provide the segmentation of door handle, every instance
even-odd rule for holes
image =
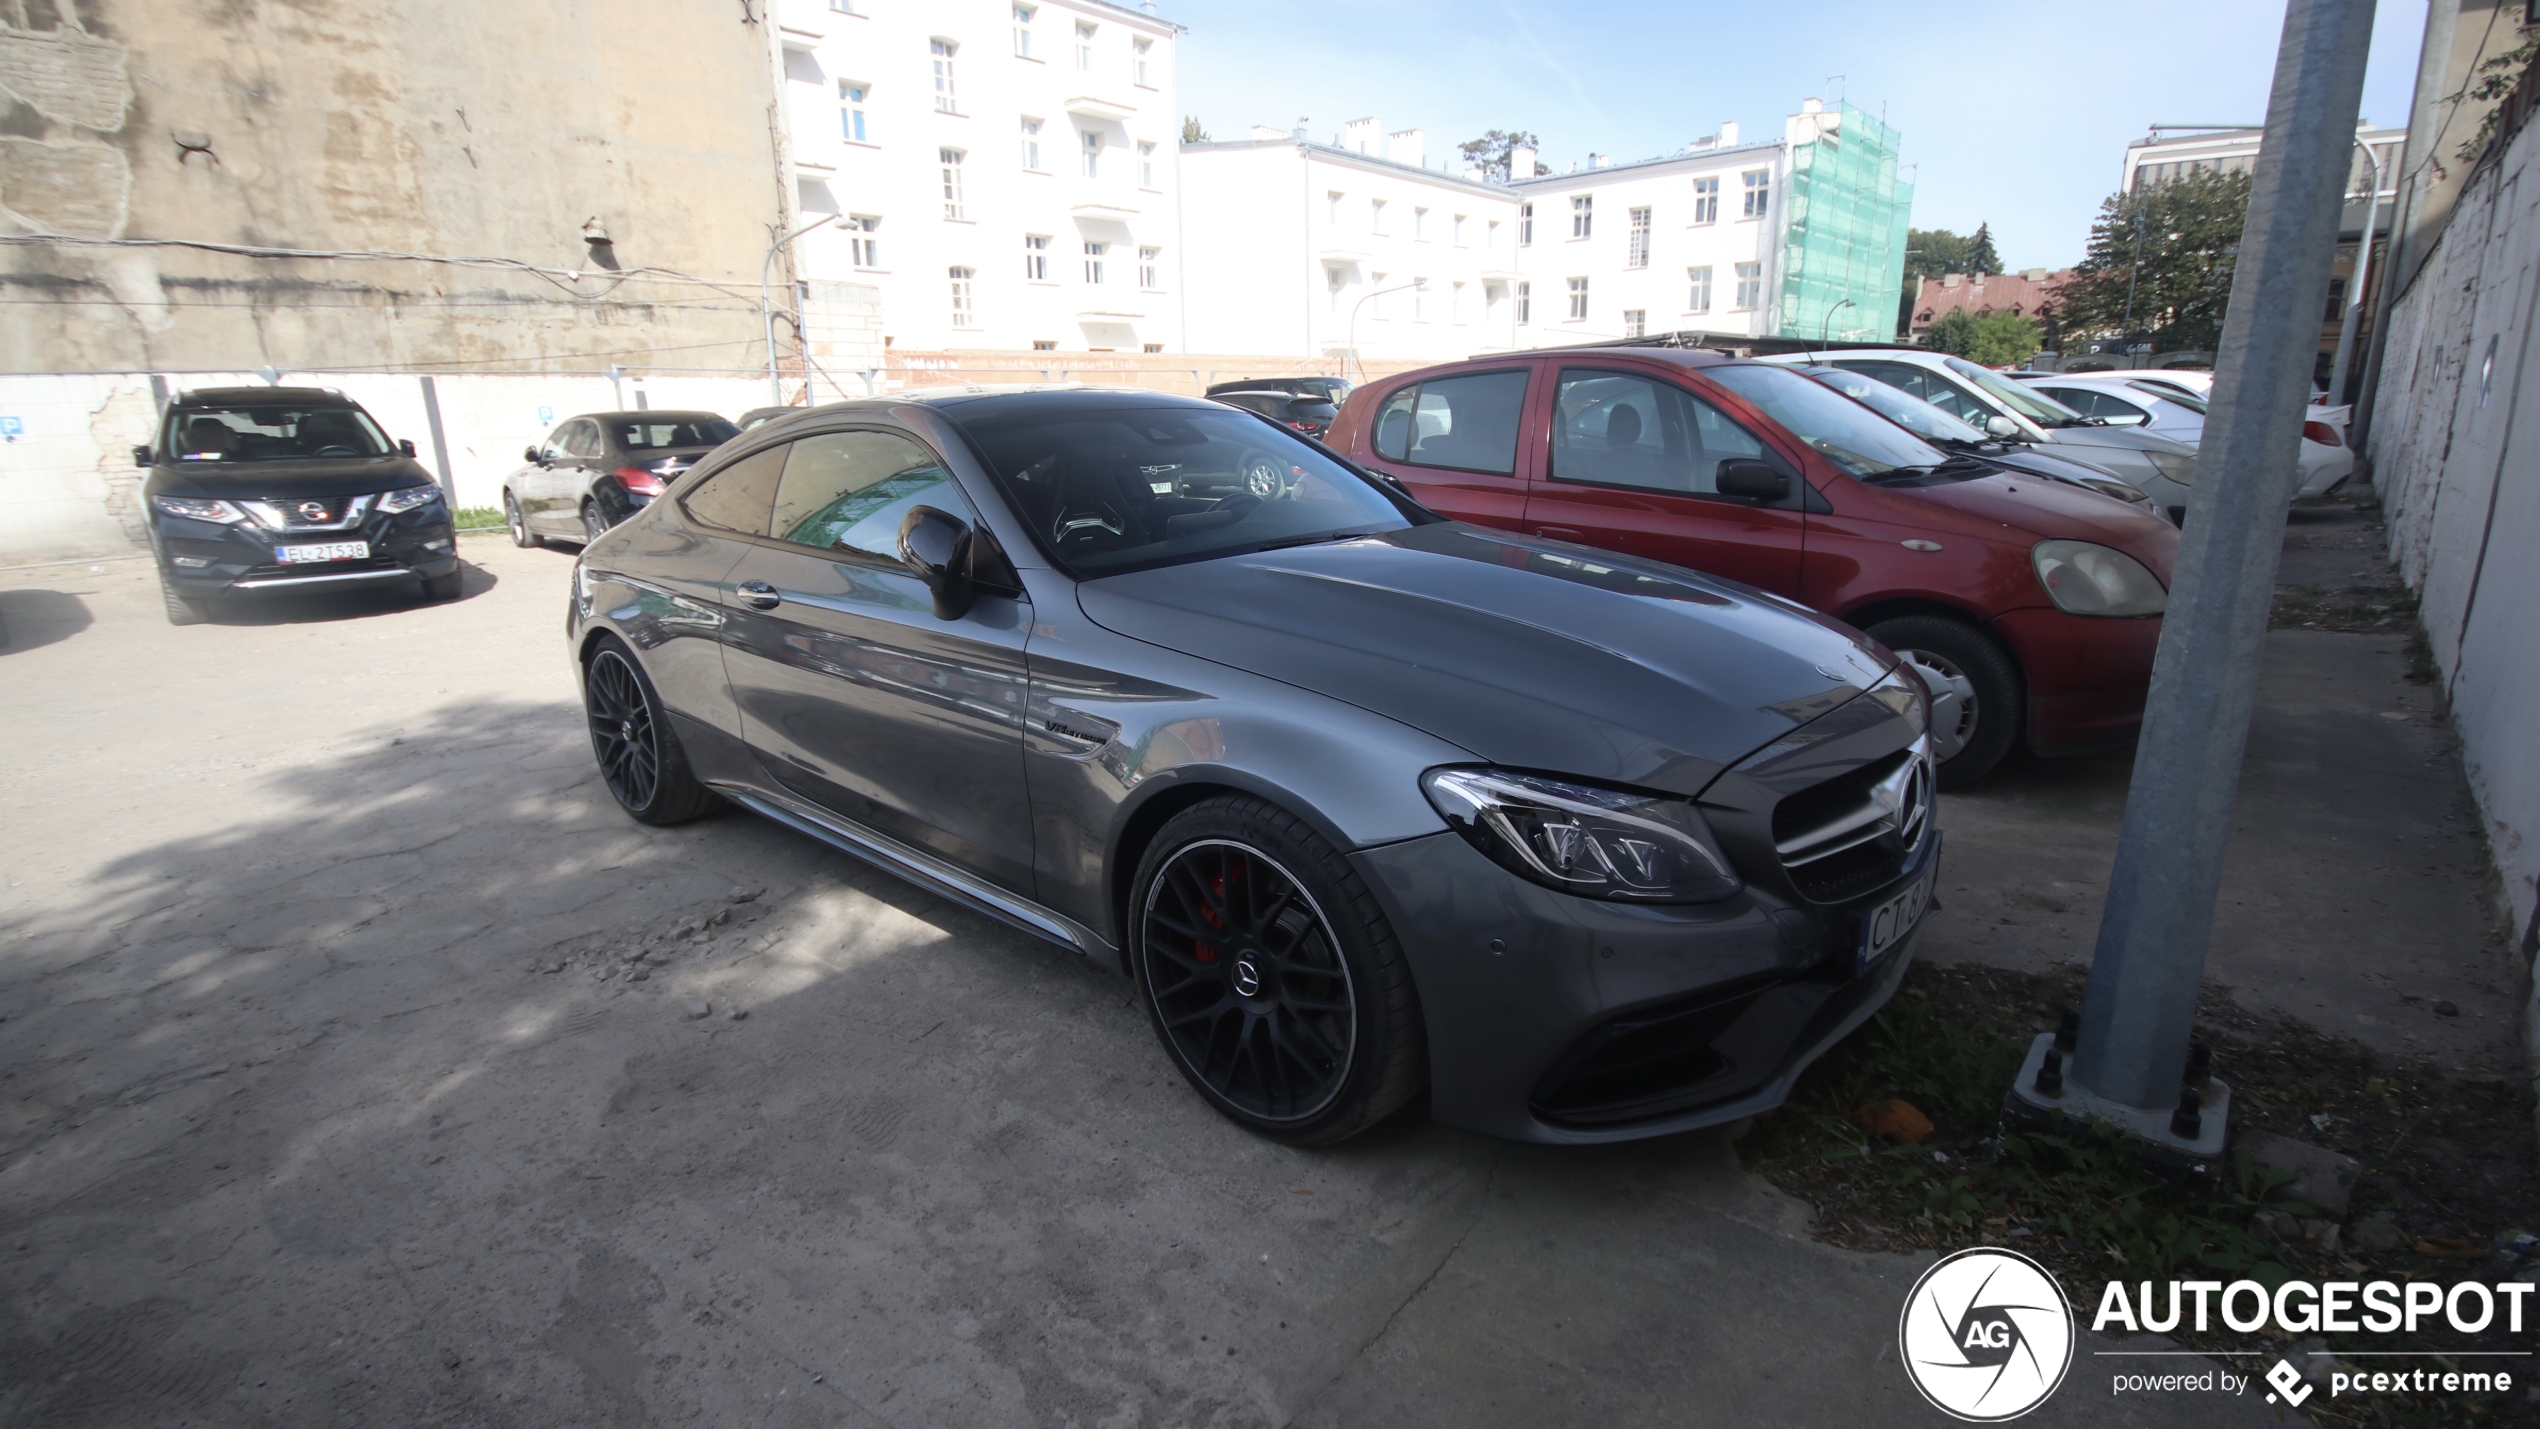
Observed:
[[[749,580],[740,583],[737,588],[746,606],[758,610],[773,610],[781,603],[781,596],[773,586],[763,581]]]
[[[1560,526],[1538,525],[1532,533],[1543,538],[1583,544],[1583,533],[1574,529]]]

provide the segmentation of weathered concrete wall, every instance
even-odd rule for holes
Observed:
[[[2540,341],[2534,331],[2540,284],[2540,126],[2532,125],[2466,181],[2448,224],[2412,285],[2396,298],[2368,444],[2375,480],[2388,507],[2393,558],[2422,598],[2422,618],[2464,746],[2465,769],[2479,804],[2516,930],[2530,950],[2540,894],[2540,627],[2540,380]]]
[[[761,364],[757,271],[780,203],[770,132],[772,90],[759,7],[674,0],[565,0],[528,6],[469,0],[398,6],[338,0],[8,0],[0,5],[0,238],[0,370],[69,372],[280,367],[297,371],[639,365],[742,372]],[[415,258],[263,257],[185,247],[193,243]],[[596,217],[614,241],[605,263],[583,242],[583,223]]]

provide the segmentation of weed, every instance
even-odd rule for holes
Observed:
[[[466,530],[496,529],[506,526],[504,511],[498,507],[467,507],[457,509],[454,513],[455,529]]]

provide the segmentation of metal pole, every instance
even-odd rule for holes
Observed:
[[[1829,308],[1821,320],[1820,353],[1822,355],[1828,340],[1827,335],[1832,316],[1839,311],[1857,306],[1852,300],[1847,298]]]
[[[2177,1102],[2210,935],[2292,483],[2345,190],[2374,13],[2374,0],[2290,0],[2217,365],[2217,380],[2160,644],[2084,1008],[2072,1079],[2107,1101],[2152,1112]]]
[[[452,512],[458,510],[458,501],[442,416],[439,407],[435,382],[431,375],[422,375],[419,379],[427,422],[427,431],[432,443],[439,481],[444,493],[445,503]]]
[[[769,247],[762,263],[761,296],[764,341],[766,345],[771,406],[784,406],[779,378],[774,336],[773,313],[769,292],[769,268],[776,253],[796,238],[836,219],[839,215],[832,212],[773,241]]]
[[[1355,341],[1355,326],[1360,309],[1373,297],[1406,290],[1422,286],[1425,280],[1415,280],[1411,282],[1368,292],[1353,304],[1350,317],[1348,356],[1358,362],[1360,384],[1365,383],[1364,358],[1359,356]]]
[[[2377,224],[2382,182],[2381,164],[2376,151],[2368,142],[2356,146],[2362,149],[2368,168],[2369,182],[2367,214],[2355,266],[2350,276],[2345,306],[2328,389],[2328,401],[2332,404],[2343,404],[2350,359],[2370,271],[2374,229]]]

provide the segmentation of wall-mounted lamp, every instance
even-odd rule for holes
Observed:
[[[610,271],[618,271],[620,266],[614,254],[613,241],[604,225],[597,216],[592,216],[581,226],[582,237],[587,246],[593,266]]]

